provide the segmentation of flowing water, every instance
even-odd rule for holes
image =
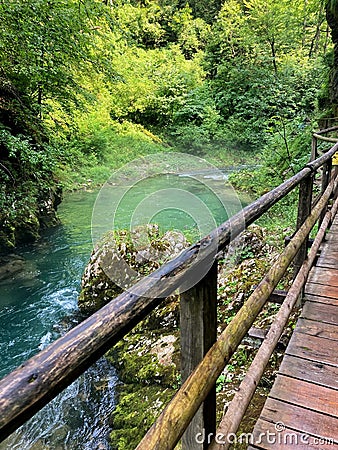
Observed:
[[[46,346],[81,320],[77,307],[77,300],[81,277],[92,248],[91,223],[93,206],[99,192],[76,192],[68,195],[58,210],[63,225],[44,233],[38,243],[17,250],[15,258],[21,265],[21,270],[8,279],[0,282],[0,379],[20,364]],[[103,358],[16,432],[0,444],[0,450],[45,450],[110,449],[109,438],[109,417],[114,408],[117,377],[114,368]],[[174,187],[184,190],[206,202],[212,211],[213,221],[200,225],[201,232],[209,232],[214,226],[214,222],[218,224],[226,220],[230,209],[233,214],[239,203],[233,192],[224,187],[224,178],[207,173],[199,177],[209,178],[208,186],[192,178],[189,183],[187,175],[183,176],[156,178],[140,183],[125,195],[119,205],[120,209],[118,223],[120,227],[130,223],[130,203],[137,204],[143,196],[148,196],[156,191]],[[191,212],[192,202],[188,197],[186,207],[180,206],[177,212],[173,206],[155,209],[152,217],[164,228],[183,229],[196,226],[197,217],[199,205],[196,212]],[[230,206],[225,208],[223,200],[226,196]],[[105,197],[102,193],[97,204],[101,205]],[[110,195],[119,191],[115,186]]]

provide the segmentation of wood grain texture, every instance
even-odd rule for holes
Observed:
[[[338,421],[337,417],[333,417],[313,410],[308,409],[282,401],[276,399],[268,398],[261,414],[261,419],[271,422],[275,424],[282,422],[286,428],[312,435],[312,436],[325,437],[332,439],[338,443]]]
[[[338,287],[338,268],[336,269],[328,269],[320,267],[316,267],[315,270],[312,270],[309,276],[309,282],[332,287]]]
[[[330,324],[338,325],[338,307],[334,305],[318,303],[317,302],[307,301],[304,305],[301,316],[303,318],[309,319],[313,321],[322,322]]]
[[[217,336],[217,264],[215,263],[205,277],[191,289],[180,295],[181,364],[181,373],[183,382],[186,380],[195,368],[201,361],[216,340]],[[216,384],[193,418],[190,424],[182,437],[182,450],[199,449],[203,449],[207,447],[207,442],[201,443],[196,442],[196,433],[202,433],[204,429],[206,434],[215,433],[216,427]]]
[[[322,303],[327,304],[338,306],[338,298],[328,297],[323,296],[319,295],[305,294],[304,299],[305,303],[308,300],[312,302]]]
[[[308,335],[298,332],[294,332],[285,353],[287,354],[315,361],[329,364],[334,366],[338,366],[338,342],[333,340],[325,339],[315,336]]]
[[[338,287],[327,285],[319,284],[311,282],[308,282],[305,289],[305,294],[307,294],[324,297],[336,299],[337,301],[338,297]]]
[[[253,445],[248,446],[248,450],[264,449],[265,450],[307,450],[311,449],[318,450],[337,450],[338,446],[331,437],[325,436],[314,436],[307,433],[295,430],[286,426],[282,432],[277,432],[276,429],[275,424],[261,419],[259,419],[256,425],[253,440]],[[320,417],[316,416],[314,419],[320,420]],[[280,407],[280,405],[275,405],[276,407]]]
[[[278,372],[283,375],[320,385],[338,390],[338,367],[332,366],[325,364],[288,355],[285,355]]]
[[[300,317],[297,323],[296,330],[298,332],[327,339],[338,340],[338,325],[334,324],[321,322],[317,322],[313,320],[301,317]]]
[[[332,416],[338,417],[337,391],[324,386],[316,385],[315,389],[313,383],[282,375],[278,375],[271,391],[269,397],[291,403],[295,405],[299,406]]]

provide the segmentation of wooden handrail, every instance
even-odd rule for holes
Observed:
[[[269,297],[285,273],[304,241],[315,224],[326,205],[334,189],[334,180],[332,180],[322,197],[307,219],[252,294],[226,328],[201,362],[182,386],[137,447],[137,450],[173,450],[189,423],[204,400],[232,355],[250,328]]]
[[[319,139],[320,140],[332,143],[334,143],[338,142],[338,138],[332,138],[323,136],[318,133],[314,133],[313,135],[314,137]],[[337,128],[338,130],[338,127]]]
[[[297,174],[251,204],[214,230],[208,235],[135,285],[131,293],[127,292],[120,295],[98,311],[47,347],[41,352],[27,361],[0,381],[0,440],[4,439],[45,405],[89,367],[168,296],[188,280],[199,267],[206,264],[211,267],[217,252],[225,248],[233,238],[296,187],[303,180],[309,177],[324,164],[329,161],[338,148],[338,143],[324,155],[308,164]],[[240,328],[243,335],[248,325],[244,321]]]
[[[338,208],[338,198],[331,211],[327,212],[309,253],[294,281],[266,336],[237,391],[230,403],[220,423],[215,435],[226,437],[234,435],[237,431],[241,421],[251,400],[271,356],[280,338],[300,294],[306,282],[309,273],[330,222],[334,217]],[[208,450],[227,450],[231,445],[229,440],[225,439],[225,443],[218,444],[214,438]]]

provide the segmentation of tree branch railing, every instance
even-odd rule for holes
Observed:
[[[217,286],[217,262],[214,254],[224,249],[239,234],[300,184],[312,186],[313,175],[325,164],[329,164],[338,147],[337,142],[329,151],[308,164],[298,173],[248,206],[214,230],[208,235],[135,285],[132,292],[124,292],[15,370],[0,381],[0,442],[8,436],[69,385],[166,298],[187,282],[194,273],[205,264],[209,264],[211,270],[200,282],[181,296],[182,317],[181,321],[182,363],[183,385],[139,445],[138,449],[173,449],[185,431],[183,446],[192,450],[208,447],[205,442],[200,444],[196,441],[196,433],[204,431],[210,434],[215,433],[215,384],[217,378],[243,338],[287,269],[306,241],[311,229],[327,206],[329,199],[336,187],[330,171],[327,185],[313,210],[306,213],[300,208],[297,232],[267,275],[217,340],[216,306]],[[199,351],[197,356],[191,352],[192,341]],[[306,253],[297,262],[302,267]],[[188,425],[194,417],[194,423]]]

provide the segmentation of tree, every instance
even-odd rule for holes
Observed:
[[[0,32],[1,75],[2,83],[10,83],[35,113],[41,117],[47,100],[53,98],[65,104],[70,101],[75,101],[77,95],[81,89],[77,80],[77,72],[88,71],[91,65],[93,35],[97,32],[92,19],[94,15],[89,13],[89,8],[98,10],[102,3],[71,0],[61,2],[54,0],[13,0],[0,3],[0,20],[2,24]]]
[[[334,52],[333,65],[331,77],[330,87],[331,101],[335,110],[337,110],[338,106],[338,0],[329,0],[326,4],[326,15],[328,24],[331,30],[332,41],[334,45]]]

